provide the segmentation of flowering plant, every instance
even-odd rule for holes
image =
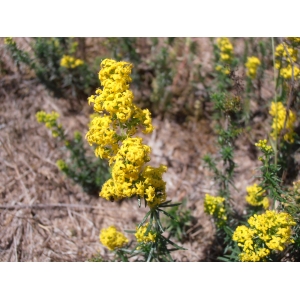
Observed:
[[[173,260],[169,252],[175,249],[167,248],[168,243],[172,245],[177,249],[183,249],[161,234],[165,231],[160,220],[160,213],[170,216],[163,208],[180,204],[173,204],[166,200],[166,184],[162,177],[167,168],[164,164],[157,167],[146,165],[150,160],[151,148],[143,143],[143,139],[139,137],[134,137],[139,127],[143,127],[143,134],[151,133],[154,128],[152,124],[151,115],[148,109],[142,110],[133,103],[133,93],[129,89],[132,64],[125,62],[120,62],[110,59],[106,59],[101,62],[101,69],[98,76],[104,89],[97,89],[96,94],[89,97],[89,103],[93,103],[95,113],[89,125],[89,130],[85,136],[91,146],[95,146],[95,155],[108,160],[111,167],[111,173],[112,177],[105,182],[100,193],[101,197],[113,202],[126,198],[137,197],[139,207],[143,198],[145,205],[150,209],[134,232],[138,242],[133,251],[125,248],[118,249],[118,253],[122,252],[122,260],[127,261],[127,255],[143,255],[146,261],[158,260],[164,260],[168,261]],[[105,246],[109,246],[104,240],[99,238]],[[107,248],[114,250],[111,246]],[[149,217],[149,223],[146,222]]]

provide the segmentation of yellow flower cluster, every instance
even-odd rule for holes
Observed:
[[[229,39],[225,37],[221,38],[218,38],[217,40],[217,44],[221,52],[220,55],[221,61],[229,63],[231,62],[233,54],[233,47]]]
[[[259,148],[264,152],[269,153],[267,154],[272,154],[273,152],[273,150],[271,146],[269,145],[267,145],[267,140],[265,139],[263,140],[259,140],[258,143],[255,143],[255,146]]]
[[[102,229],[99,236],[100,240],[101,243],[110,250],[114,250],[118,248],[122,247],[129,242],[128,240],[121,232],[117,231],[116,227],[115,226],[111,226],[105,229]]]
[[[46,127],[50,129],[56,126],[57,122],[56,122],[59,117],[59,114],[56,112],[47,113],[44,111],[40,111],[36,113],[36,118],[39,123],[44,123]]]
[[[94,115],[90,124],[90,129],[86,136],[87,140],[90,145],[96,145],[95,155],[103,158],[110,159],[111,164],[113,160],[112,157],[115,156],[119,149],[119,141],[117,129],[120,127],[126,131],[126,136],[131,136],[135,134],[138,125],[144,126],[144,133],[151,133],[154,129],[152,125],[151,114],[148,109],[141,110],[133,102],[133,93],[129,89],[129,84],[131,81],[130,72],[131,74],[132,65],[126,62],[119,62],[109,59],[102,60],[99,76],[102,86],[104,86],[103,90],[97,89],[96,94],[88,98],[89,104],[94,102],[94,110],[99,115]]]
[[[59,133],[59,129],[60,131],[62,129],[62,125],[58,125],[57,122],[59,115],[57,112],[46,113],[45,111],[40,111],[36,113],[36,118],[39,123],[44,123],[47,128],[52,129],[52,133],[53,137],[58,137]]]
[[[58,168],[62,171],[67,170],[68,168],[68,167],[65,161],[61,160],[57,160],[56,164]]]
[[[6,37],[4,40],[4,44],[9,45],[15,45],[16,44],[14,40],[13,41],[12,37]]]
[[[276,59],[275,64],[275,68],[280,69],[280,74],[283,78],[288,79],[292,78],[292,65],[291,60],[293,61],[294,67],[294,78],[299,80],[300,76],[300,69],[294,64],[297,60],[298,51],[292,47],[289,47],[287,44],[283,43],[279,44],[276,48],[275,55]]]
[[[126,197],[131,197],[135,195],[145,199],[151,208],[156,206],[166,200],[165,183],[162,179],[162,175],[168,169],[162,165],[157,168],[145,165],[150,159],[151,148],[143,143],[142,138],[136,137],[132,137],[136,132],[139,125],[144,127],[143,133],[151,133],[153,130],[151,115],[148,109],[141,110],[133,102],[133,94],[129,89],[130,77],[132,65],[126,62],[119,62],[109,59],[105,59],[101,64],[101,69],[98,75],[104,90],[97,89],[96,94],[89,97],[89,103],[94,103],[94,110],[95,112],[89,125],[89,130],[86,137],[90,145],[95,145],[95,155],[109,160],[110,165],[112,165],[112,178],[107,181],[103,186],[100,196],[108,200],[119,200]]]
[[[245,65],[247,69],[247,73],[246,71],[247,76],[253,79],[256,77],[257,71],[258,66],[262,64],[261,63],[260,60],[256,57],[252,56],[254,57],[248,57]]]
[[[233,46],[230,41],[227,37],[222,37],[224,38],[218,38],[217,41],[217,45],[220,51],[220,63],[222,64],[218,64],[215,69],[225,74],[229,74],[230,70],[223,65],[225,64],[229,65],[232,61],[233,55]]]
[[[266,196],[265,198],[264,195],[265,191],[259,186],[257,184],[253,184],[255,185],[249,186],[246,188],[248,195],[246,196],[246,200],[250,205],[255,206],[260,206],[262,205],[266,210],[269,206],[269,200]]]
[[[132,80],[130,76],[132,67],[132,64],[125,62],[119,62],[109,59],[105,59],[101,64],[101,69],[99,73],[99,78],[101,82],[102,86],[104,86],[103,90],[99,89],[96,91],[96,95],[93,95],[88,98],[89,103],[94,102],[94,111],[101,113],[104,111],[108,112],[111,119],[114,120],[113,125],[118,125],[118,123],[126,123],[131,119],[136,121],[141,120],[142,125],[145,127],[144,133],[151,133],[153,130],[151,115],[148,109],[140,110],[133,102],[134,97],[132,91],[129,90],[129,84]],[[136,134],[135,128],[131,128],[130,135]]]
[[[225,199],[222,197],[215,197],[208,194],[205,195],[204,206],[204,210],[207,214],[211,215],[216,218],[217,222],[217,225],[220,227],[224,225],[227,219],[226,210],[224,204]]]
[[[58,125],[57,122],[58,117],[59,119],[59,115],[58,113],[54,111],[48,114],[44,111],[42,110],[38,112],[35,114],[36,118],[39,123],[43,123],[45,124],[47,128],[51,129],[53,137],[58,137],[61,133],[62,135],[62,125]]]
[[[110,199],[118,200],[126,197],[130,197],[136,194],[144,197],[144,192],[141,188],[142,183],[138,182],[142,168],[146,162],[150,160],[149,156],[150,151],[150,147],[142,144],[142,138],[127,138],[123,143],[119,150],[114,158],[115,162],[112,168],[112,178],[107,181],[103,186],[102,190],[100,194],[103,198]]]
[[[287,111],[282,102],[271,102],[271,107],[269,112],[272,117],[273,115],[273,120],[272,127],[273,131],[271,133],[271,138],[276,139],[278,135],[280,135],[281,131],[284,129],[284,125],[287,112]],[[284,140],[290,142],[290,143],[294,143],[294,138],[295,134],[293,128],[294,130],[294,125],[296,121],[296,114],[290,110],[289,111],[288,116],[286,122],[285,130],[286,132],[284,135]]]
[[[141,174],[141,181],[139,186],[141,190],[141,193],[143,193],[149,207],[152,208],[166,201],[166,185],[165,181],[163,181],[162,177],[163,173],[167,171],[167,167],[163,165],[159,165],[161,166],[157,168],[153,167],[147,165]]]
[[[74,57],[66,55],[64,55],[61,60],[60,63],[61,66],[66,68],[70,68],[73,69],[79,66],[84,64],[83,60],[74,58]]]
[[[250,227],[243,225],[236,228],[232,239],[237,242],[239,246],[243,248],[243,250],[239,257],[241,261],[250,261],[254,262],[266,260],[266,257],[270,254],[272,250],[277,251],[283,251],[287,245],[294,242],[292,238],[291,239],[292,227],[297,223],[293,220],[292,216],[284,212],[277,212],[268,210],[263,215],[256,215],[256,214],[249,218],[248,223]]]
[[[137,242],[142,243],[147,243],[151,242],[154,243],[156,238],[156,233],[154,233],[150,231],[145,235],[146,231],[147,231],[148,223],[146,223],[146,224],[140,227],[141,228],[136,228],[136,231],[135,236],[137,240]]]
[[[300,37],[289,37],[286,39],[292,43],[292,44],[296,45],[300,45]]]

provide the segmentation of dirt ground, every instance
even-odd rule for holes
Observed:
[[[0,76],[0,162],[0,261],[86,261],[99,252],[105,259],[111,257],[111,253],[99,243],[99,232],[101,228],[114,224],[120,229],[134,229],[146,212],[144,207],[139,208],[135,200],[124,200],[119,203],[111,203],[99,197],[89,196],[82,191],[80,186],[75,185],[59,171],[55,164],[57,160],[64,157],[61,146],[42,124],[37,123],[35,117],[36,111],[43,110],[49,112],[54,110],[59,112],[61,122],[68,133],[72,134],[76,129],[84,134],[88,131],[87,125],[92,108],[85,101],[77,114],[71,112],[70,102],[65,99],[56,99],[32,76],[22,74],[12,63],[5,52],[1,41],[0,48],[2,59],[11,63],[11,73]],[[179,124],[173,120],[154,118],[153,123],[156,128],[152,135],[145,137],[145,143],[152,147],[151,162],[152,166],[167,165],[168,169],[164,176],[167,186],[168,198],[176,202],[187,198],[187,206],[191,209],[195,222],[189,230],[189,239],[181,245],[187,249],[174,253],[174,258],[178,261],[196,262],[213,260],[213,242],[215,229],[212,219],[204,214],[203,201],[205,193],[215,194],[215,183],[210,172],[204,166],[202,159],[205,154],[216,153],[216,138],[213,132],[213,121],[206,116],[198,120],[191,117],[184,122]],[[232,191],[237,209],[243,212],[246,186],[254,182],[254,170],[260,165],[251,147],[253,136],[243,134],[238,141],[235,159],[238,166],[236,174],[238,179],[236,186],[238,191]],[[202,59],[205,68],[209,69],[210,51],[204,51]],[[256,121],[255,129],[259,132],[265,125],[265,119]],[[208,43],[208,39],[203,39],[202,43]],[[264,93],[271,93],[267,88]],[[134,238],[128,234],[129,240]]]

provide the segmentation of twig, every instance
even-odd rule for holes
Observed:
[[[31,147],[26,144],[24,144],[25,148],[32,154],[43,161],[55,166],[56,167],[57,167],[55,163],[50,160],[49,160],[45,158],[44,158],[35,152]]]

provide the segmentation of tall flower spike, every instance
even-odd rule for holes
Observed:
[[[138,196],[145,199],[149,207],[153,208],[166,200],[165,183],[162,179],[162,175],[167,169],[164,165],[157,168],[145,165],[150,159],[151,148],[143,143],[143,139],[138,137],[133,137],[140,125],[144,128],[143,133],[151,133],[154,129],[152,123],[151,114],[148,109],[142,110],[133,103],[134,94],[129,89],[129,84],[132,80],[130,76],[132,65],[126,62],[117,62],[111,59],[105,59],[101,64],[101,69],[98,76],[104,89],[97,89],[96,94],[88,98],[89,103],[93,103],[95,113],[92,118],[86,138],[91,146],[95,146],[95,155],[107,159],[112,167],[112,177],[103,185],[100,196],[108,200],[120,200],[127,197]]]

